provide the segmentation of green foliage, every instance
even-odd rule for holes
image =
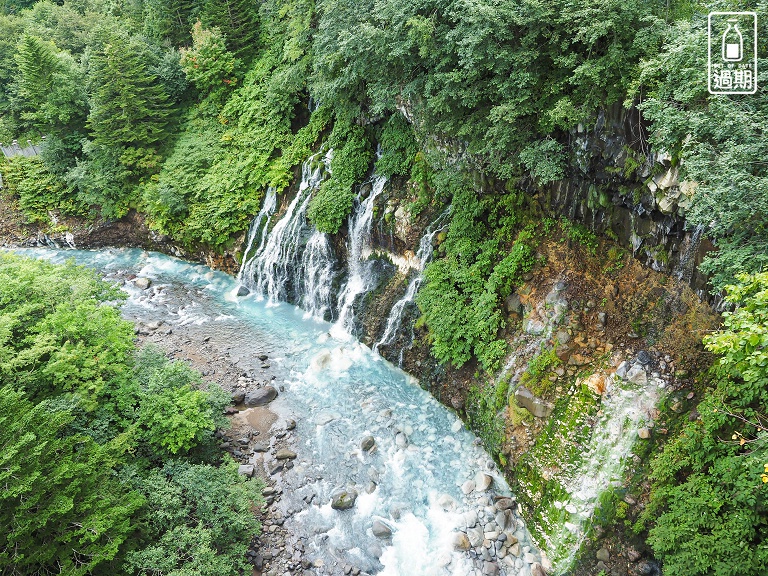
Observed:
[[[54,44],[25,33],[18,47],[16,55],[19,73],[15,87],[15,97],[19,100],[18,107],[23,127],[34,129],[41,135],[63,135],[67,132],[74,130],[82,131],[86,114],[86,99],[82,71],[69,53],[59,51]]]
[[[37,401],[66,392],[75,393],[92,402],[107,389],[121,387],[128,378],[128,366],[133,350],[133,331],[130,324],[120,319],[119,313],[114,307],[101,304],[106,301],[124,297],[118,290],[98,280],[95,275],[71,264],[61,267],[3,254],[0,258],[0,281],[4,287],[0,299],[0,383],[14,385],[24,390],[32,400]]]
[[[514,234],[519,222],[520,195],[513,192],[502,197],[480,196],[465,183],[460,180],[441,183],[453,190],[452,218],[445,241],[441,246],[446,255],[430,263],[425,271],[426,282],[416,298],[429,332],[433,354],[441,361],[460,367],[473,356],[477,357],[484,369],[490,371],[498,368],[508,346],[498,333],[506,326],[502,307],[503,301],[521,281],[523,275],[533,267],[535,242],[532,225]]]
[[[251,507],[260,502],[260,483],[239,477],[233,461],[219,467],[221,456],[213,441],[213,430],[227,424],[222,412],[230,397],[216,386],[203,389],[200,374],[180,362],[169,362],[157,348],[146,348],[136,353],[132,326],[121,318],[114,304],[125,294],[73,263],[60,266],[4,254],[0,258],[0,448],[0,522],[0,573],[132,574],[239,574],[245,567],[245,549],[259,528]]]
[[[540,185],[544,185],[554,181],[560,180],[564,177],[565,154],[564,146],[552,139],[547,139],[542,141],[534,142],[525,147],[520,153],[519,158],[522,163],[532,176]]]
[[[322,183],[310,202],[307,214],[309,218],[319,231],[333,234],[337,232],[350,212],[353,205],[354,198],[353,185],[359,183],[368,170],[372,154],[369,141],[363,128],[357,125],[351,124],[337,118],[327,144],[333,149],[330,168],[331,174],[330,178]]]
[[[19,156],[0,162],[5,188],[4,193],[19,197],[19,206],[29,221],[49,222],[49,210],[58,210],[64,214],[85,215],[88,211],[88,207],[84,205],[73,189],[54,174],[49,171],[40,157],[29,157]]]
[[[546,350],[543,349],[529,360],[527,368],[520,380],[520,384],[529,388],[533,394],[538,395],[546,394],[549,382],[545,377],[551,369],[561,364],[561,361],[557,355],[556,350],[553,348]]]
[[[227,51],[223,36],[218,28],[207,30],[203,29],[199,20],[192,29],[193,46],[189,49],[181,49],[181,65],[188,79],[198,90],[202,99],[207,100],[207,104],[218,109],[222,104],[227,94],[237,83],[235,72],[240,65],[233,54]]]
[[[648,540],[667,571],[684,576],[711,574],[756,576],[763,573],[768,557],[765,534],[768,526],[768,499],[766,495],[768,447],[764,413],[768,397],[768,273],[741,277],[739,285],[729,286],[727,300],[737,308],[724,316],[724,329],[705,338],[705,346],[720,357],[713,368],[714,388],[699,405],[700,420],[686,423],[680,434],[666,445],[663,452],[653,461],[651,502],[643,516],[643,522],[652,523]]]
[[[596,235],[582,224],[575,223],[565,217],[561,217],[560,222],[561,229],[568,240],[584,247],[590,255],[595,256],[597,251],[598,243]]]
[[[707,236],[714,240],[719,250],[708,253],[701,269],[710,275],[712,287],[717,292],[734,280],[739,272],[754,272],[764,269],[768,261],[765,247],[768,243],[768,167],[764,164],[768,143],[765,138],[768,98],[761,90],[749,98],[708,95],[706,83],[701,80],[701,70],[706,70],[707,38],[707,18],[676,22],[667,32],[664,48],[659,54],[643,63],[640,81],[643,85],[643,115],[654,123],[650,138],[654,145],[669,151],[679,163],[680,179],[698,183],[690,198],[691,206],[686,215],[691,223],[703,226]],[[758,18],[758,39],[768,35],[768,24]],[[759,55],[758,69],[768,66],[764,53]],[[765,2],[759,2],[751,8],[760,11],[768,8]],[[729,9],[730,4],[720,3],[710,9]]]
[[[405,3],[398,0],[353,3],[342,0],[318,1],[319,23],[315,45],[315,74],[312,80],[312,94],[353,114],[394,110],[405,103],[419,121],[433,132],[467,144],[469,154],[482,155],[482,165],[497,176],[510,177],[525,167],[534,171],[543,182],[560,176],[561,154],[550,133],[589,119],[599,106],[622,100],[643,56],[656,52],[661,22],[647,2],[614,0],[597,4],[586,0],[574,2],[560,0],[537,5],[485,1],[454,3],[435,2]]]
[[[504,418],[499,413],[506,405],[505,390],[508,390],[508,381],[506,387],[501,383],[494,385],[489,382],[481,390],[477,385],[473,385],[468,392],[466,403],[467,418],[472,429],[476,431],[483,441],[487,451],[495,456],[501,456],[501,450],[504,439]]]
[[[137,423],[142,429],[144,438],[161,455],[166,450],[174,455],[186,451],[199,444],[216,429],[216,423],[212,406],[207,393],[199,389],[203,385],[199,374],[184,363],[176,361],[171,363],[164,362],[150,371],[143,388],[137,415]]]
[[[412,127],[400,113],[391,115],[383,126],[379,141],[381,148],[381,157],[376,161],[375,168],[376,172],[388,178],[394,175],[407,176],[411,174],[418,148]]]
[[[59,572],[74,575],[88,575],[95,568],[113,559],[132,531],[130,519],[143,502],[137,493],[127,491],[117,483],[112,474],[113,455],[109,446],[99,446],[86,436],[64,434],[72,416],[67,411],[59,410],[49,401],[33,404],[24,393],[7,384],[0,389],[0,483],[4,487],[0,494],[0,571],[6,574]]]
[[[233,462],[217,468],[209,465],[195,465],[179,460],[173,460],[147,475],[138,474],[134,471],[126,471],[127,483],[146,497],[145,519],[142,549],[128,553],[126,565],[131,574],[148,575],[161,573],[182,576],[236,576],[249,568],[245,555],[251,536],[259,531],[259,524],[251,510],[252,505],[261,503],[260,494],[261,484],[259,480],[250,480],[237,474],[237,465]]]

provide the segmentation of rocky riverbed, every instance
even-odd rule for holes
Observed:
[[[265,480],[265,505],[257,512],[263,524],[262,534],[253,540],[249,555],[255,574],[282,576],[286,574],[340,575],[377,573],[386,576],[421,574],[542,576],[549,563],[533,546],[517,504],[492,460],[478,448],[479,441],[467,432],[462,422],[417,387],[413,379],[395,370],[353,340],[338,340],[321,331],[316,321],[300,319],[301,310],[267,308],[232,287],[232,279],[201,267],[137,251],[110,251],[106,253],[77,253],[130,293],[123,314],[135,322],[138,344],[157,344],[170,358],[188,362],[202,373],[205,380],[216,383],[233,396],[228,412],[232,427],[217,433],[221,447],[240,463],[240,473]],[[247,320],[254,313],[270,320],[265,325]],[[180,275],[189,282],[170,280]]]

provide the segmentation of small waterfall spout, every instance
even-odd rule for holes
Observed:
[[[334,255],[327,235],[320,233],[307,222],[306,213],[313,192],[318,189],[328,171],[328,167],[332,153],[330,150],[320,162],[315,154],[302,165],[302,179],[297,193],[284,214],[271,231],[267,229],[274,207],[268,208],[268,200],[274,204],[269,195],[262,210],[256,218],[249,234],[249,246],[246,250],[246,257],[251,248],[265,214],[268,222],[262,227],[261,243],[251,258],[246,260],[241,270],[240,280],[271,305],[290,299],[297,301],[309,314],[323,318],[331,312],[331,288],[334,272]]]
[[[418,260],[417,274],[411,279],[403,297],[394,304],[389,315],[384,333],[379,341],[374,344],[373,350],[377,353],[380,346],[391,345],[401,327],[406,306],[414,302],[417,293],[423,281],[423,272],[433,253],[433,242],[435,235],[444,229],[447,225],[446,220],[450,212],[450,208],[440,215],[427,229],[420,241],[416,256]],[[402,366],[402,356],[406,346],[400,352],[399,362]]]
[[[371,272],[371,267],[365,261],[368,255],[368,244],[376,199],[382,192],[388,180],[382,176],[374,176],[370,193],[364,200],[360,200],[363,190],[359,194],[357,200],[359,204],[349,218],[348,225],[349,232],[348,247],[348,265],[349,275],[346,283],[338,298],[339,317],[334,327],[335,331],[340,330],[344,333],[353,334],[355,327],[354,323],[355,317],[354,307],[358,296],[370,290],[374,282]]]
[[[249,229],[246,248],[243,254],[243,261],[237,276],[238,282],[242,283],[244,278],[249,279],[253,277],[254,271],[255,258],[249,258],[257,235],[260,239],[259,245],[256,250],[256,254],[262,249],[267,237],[269,224],[276,207],[276,189],[273,187],[269,187],[266,194],[262,208],[252,222]]]
[[[628,369],[626,361],[608,380],[602,403],[602,415],[597,422],[588,445],[584,447],[584,456],[579,464],[566,472],[568,479],[563,483],[564,493],[552,506],[546,515],[553,529],[546,537],[548,549],[555,554],[556,573],[560,574],[568,570],[587,534],[585,528],[597,507],[600,495],[606,490],[622,486],[624,472],[633,447],[638,438],[640,429],[652,421],[651,412],[659,400],[659,390],[664,381],[644,375],[642,366],[636,364]]]

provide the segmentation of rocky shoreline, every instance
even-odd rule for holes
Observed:
[[[314,433],[315,426],[322,425],[323,414],[287,416],[272,408],[272,401],[284,391],[279,365],[273,366],[266,352],[256,351],[248,358],[207,336],[203,326],[182,322],[171,325],[157,321],[139,322],[135,325],[138,345],[153,344],[161,348],[169,358],[186,362],[201,372],[206,381],[216,383],[232,395],[232,404],[226,410],[232,427],[216,432],[220,447],[240,464],[240,474],[262,478],[264,485],[265,505],[256,512],[262,524],[262,533],[251,542],[248,557],[254,568],[254,576],[316,575],[355,576],[376,573],[375,567],[350,565],[339,553],[338,561],[329,561],[312,552],[304,530],[287,527],[293,517],[311,506],[323,506],[314,492],[301,490],[319,475],[308,459],[297,453],[301,434]],[[496,492],[493,474],[499,474],[493,462],[487,457],[478,460],[475,475],[463,481],[458,499],[443,493],[436,502],[444,511],[461,515],[459,530],[454,533],[453,548],[464,560],[469,575],[498,576],[509,573],[543,576],[552,569],[548,560],[531,547],[525,523],[519,516],[520,506],[514,498]],[[373,493],[378,479],[373,475],[368,485],[338,491],[332,495],[330,506],[340,514],[354,506],[359,493]],[[367,552],[380,558],[396,529],[387,519],[372,517],[370,529],[380,543]],[[387,413],[378,416],[393,436],[397,449],[408,450],[410,430],[398,428]],[[111,279],[131,284],[149,295],[156,289],[147,279],[117,275]],[[366,435],[359,440],[360,453],[373,453],[378,449],[376,437]],[[435,569],[456,567],[456,554],[446,553]],[[452,432],[458,432],[462,427],[458,420]],[[290,480],[285,473],[294,470]],[[398,520],[397,510],[391,516]]]

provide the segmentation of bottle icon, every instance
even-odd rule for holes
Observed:
[[[727,62],[740,62],[743,58],[743,38],[742,34],[738,28],[738,19],[729,19],[727,28],[722,37],[722,59]]]

